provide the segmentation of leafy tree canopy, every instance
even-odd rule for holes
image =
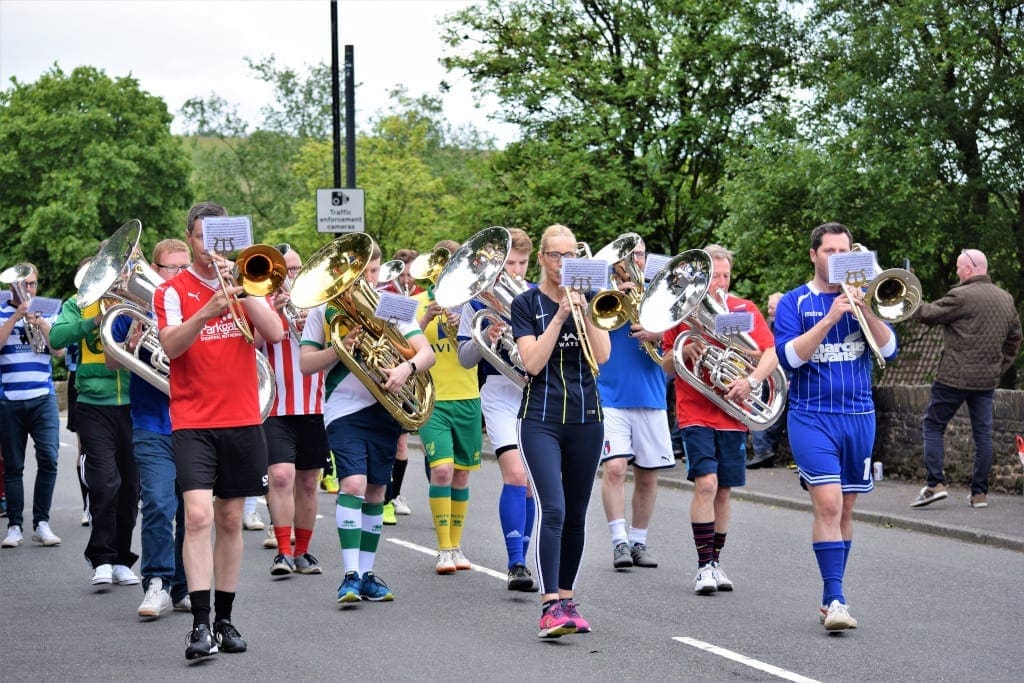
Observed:
[[[9,265],[25,259],[38,265],[44,285],[40,294],[62,298],[73,290],[73,279],[79,259],[96,253],[99,242],[131,218],[138,218],[143,223],[145,244],[150,246],[162,237],[178,234],[191,198],[188,186],[189,163],[179,141],[170,134],[171,117],[163,100],[142,91],[134,77],[111,78],[93,67],[77,67],[68,75],[57,64],[30,85],[12,79],[12,86],[0,93],[0,184],[4,195],[0,207],[0,251]]]

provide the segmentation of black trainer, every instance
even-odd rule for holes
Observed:
[[[524,592],[532,592],[537,590],[535,583],[527,567],[521,564],[516,564],[508,571],[507,586],[508,590]]]
[[[192,660],[212,655],[218,652],[218,647],[214,642],[208,625],[204,624],[200,624],[187,634],[186,639],[187,646],[185,655],[188,660]]]
[[[220,619],[214,625],[214,634],[217,642],[222,650],[229,653],[238,653],[247,651],[247,642],[243,640],[238,631],[231,622],[225,619]]]
[[[292,557],[289,555],[279,553],[274,558],[270,572],[274,576],[284,576],[292,574],[296,569],[295,563]]]

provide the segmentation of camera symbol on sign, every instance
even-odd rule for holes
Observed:
[[[335,206],[341,206],[349,202],[350,198],[344,193],[340,191],[333,191],[331,195],[331,204]]]

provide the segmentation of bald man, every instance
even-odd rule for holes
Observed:
[[[943,471],[944,455],[943,438],[947,425],[962,404],[967,402],[975,447],[975,457],[968,503],[972,508],[987,508],[988,480],[992,462],[993,397],[1001,377],[1013,363],[1020,349],[1022,334],[1020,319],[1010,294],[993,284],[989,276],[986,256],[978,249],[964,249],[956,260],[956,272],[959,282],[937,301],[922,304],[916,313],[916,319],[925,325],[943,325],[943,350],[923,422],[924,461],[927,472],[927,483],[910,507],[922,507],[949,496]]]

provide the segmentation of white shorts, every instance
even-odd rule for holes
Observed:
[[[517,431],[517,419],[522,400],[522,390],[502,374],[488,375],[480,390],[481,404],[487,436],[496,452],[511,447],[518,448]]]
[[[604,407],[604,444],[602,452],[601,461],[622,457],[628,458],[631,464],[641,469],[655,469],[675,467],[676,463],[673,454],[666,410],[662,409],[638,408],[625,409]]]

